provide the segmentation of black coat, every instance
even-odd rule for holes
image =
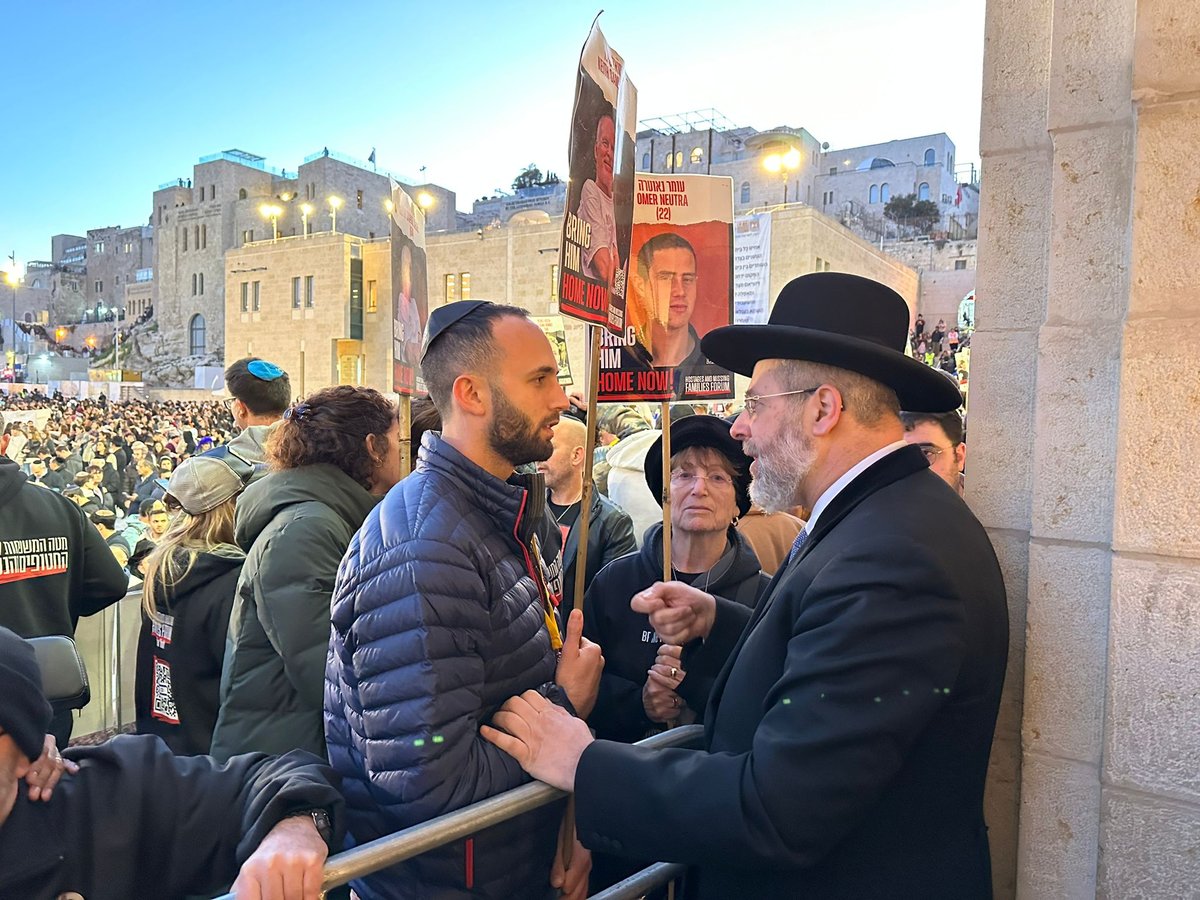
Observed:
[[[866,470],[829,504],[797,559],[782,568],[748,623],[744,608],[719,602],[717,621],[705,645],[733,644],[733,654],[714,687],[705,722],[705,749],[651,752],[600,740],[584,751],[576,774],[577,824],[583,843],[589,848],[693,865],[688,892],[695,898],[990,898],[989,852],[981,802],[1006,663],[1008,620],[1002,576],[985,531],[954,491],[929,471],[918,447],[895,451]]]
[[[0,899],[49,900],[71,891],[89,900],[130,900],[137,897],[170,900],[195,895],[211,896],[235,879],[238,869],[274,825],[291,813],[320,808],[328,812],[335,830],[330,850],[339,849],[345,810],[334,771],[321,759],[299,751],[277,758],[254,754],[236,757],[220,768],[210,757],[176,757],[156,737],[122,735],[96,747],[73,747],[62,754],[80,765],[80,773],[64,776],[48,802],[32,802],[22,782],[12,813],[0,829]]]
[[[156,599],[161,621],[153,621],[144,613],[138,645],[135,687],[136,726],[138,733],[159,735],[175,753],[184,755],[205,754],[209,752],[219,707],[221,677],[229,620],[239,576],[245,559],[244,555],[200,553],[191,568],[164,596],[160,584]]]
[[[592,510],[589,523],[588,550],[584,586],[585,592],[598,572],[610,562],[637,549],[632,520],[626,512],[598,491],[592,491]],[[577,516],[562,543],[563,579],[562,608],[569,612],[573,607],[581,522]],[[556,527],[553,516],[548,513],[545,520],[549,527]],[[554,543],[544,538],[544,546],[553,547]]]
[[[0,457],[0,561],[4,578],[0,583],[0,624],[25,637],[59,634],[73,637],[78,618],[96,613],[121,599],[127,592],[128,578],[93,524],[75,503],[45,488],[34,485],[12,460]]]
[[[657,524],[648,529],[641,549],[614,561],[599,572],[585,596],[585,637],[601,645],[605,659],[599,693],[589,723],[601,739],[634,742],[662,726],[646,717],[641,694],[650,667],[654,664],[661,642],[649,624],[649,616],[630,610],[630,600],[635,594],[662,580],[663,566],[662,539],[663,525]],[[752,609],[770,580],[762,573],[757,556],[741,535],[731,526],[732,557],[708,585],[696,584],[712,593]],[[715,677],[725,663],[725,657],[706,654],[695,659],[678,692],[692,709],[702,715]]]

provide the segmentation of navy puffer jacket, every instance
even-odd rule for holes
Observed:
[[[425,434],[415,472],[396,486],[366,519],[341,564],[332,603],[332,633],[326,673],[326,736],[331,763],[343,778],[349,818],[350,846],[429,820],[528,781],[513,758],[479,736],[479,728],[507,698],[532,688],[553,696],[556,659],[546,626],[532,537],[545,495],[540,476],[500,480],[470,461],[432,431]],[[552,894],[548,881],[562,809],[556,804],[354,883],[361,898],[541,898]]]

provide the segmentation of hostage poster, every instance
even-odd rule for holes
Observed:
[[[428,314],[428,287],[425,242],[425,218],[422,210],[402,187],[393,184],[391,219],[391,285],[393,301],[393,391],[401,395],[425,394],[425,388],[420,375],[420,358],[424,328]]]
[[[563,314],[619,333],[624,330],[629,253],[634,205],[633,190],[636,119],[636,90],[625,74],[623,60],[608,45],[598,26],[594,24],[582,51],[578,72],[569,149],[569,189],[560,250],[559,310]]]
[[[620,334],[603,334],[598,395],[600,401],[718,400],[734,397],[734,375],[710,362],[701,352],[700,341],[710,330],[733,322],[733,209],[732,180],[725,176],[636,174],[634,222],[631,245],[631,274],[626,326]]]

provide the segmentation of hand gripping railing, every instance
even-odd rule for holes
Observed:
[[[323,891],[412,858],[553,802],[568,794],[538,781],[511,790],[426,822],[383,837],[330,857],[324,867]],[[683,872],[683,866],[659,863],[642,871],[596,896],[605,900],[623,900],[640,896],[649,888],[665,883]],[[639,741],[637,746],[655,749],[684,746],[697,740],[703,732],[702,726],[693,725],[675,728]],[[235,894],[227,893],[214,900],[235,900]]]

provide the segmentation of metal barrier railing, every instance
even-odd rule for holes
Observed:
[[[567,793],[535,781],[429,821],[378,839],[330,857],[325,864],[323,890],[346,884],[352,880],[407,860],[565,797]],[[661,863],[652,866],[597,895],[608,900],[621,900],[638,897],[648,889],[665,883],[682,874],[683,866]],[[697,740],[704,730],[701,725],[679,727],[645,739],[636,745],[654,749],[684,746]],[[236,900],[231,892],[214,900]]]

